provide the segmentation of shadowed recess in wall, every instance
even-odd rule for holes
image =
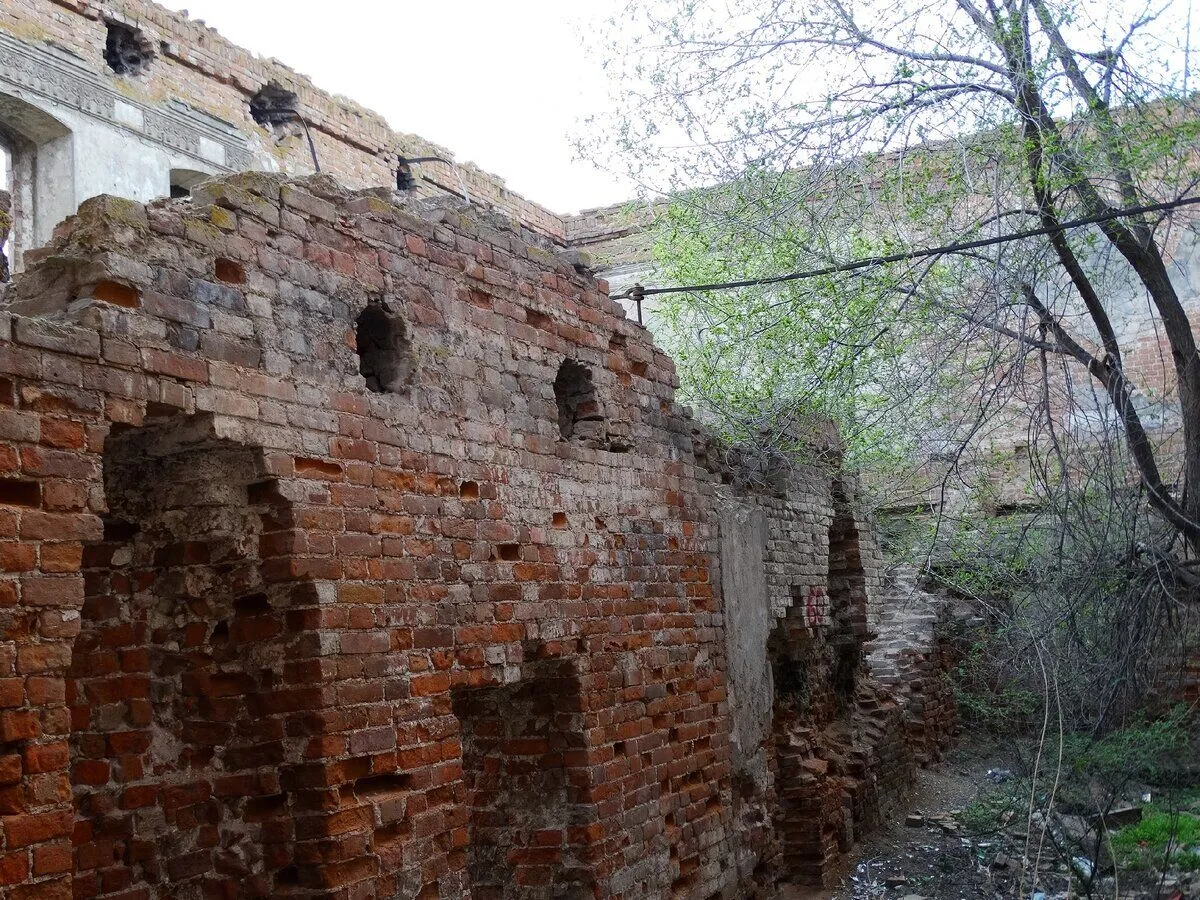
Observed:
[[[107,26],[105,60],[109,68],[116,74],[131,76],[139,74],[148,67],[153,55],[149,41],[136,29],[118,22],[109,20]]]
[[[592,373],[589,368],[571,359],[566,359],[560,366],[554,384],[560,433],[564,439],[594,440],[602,437],[603,417],[592,381]]]
[[[579,765],[586,754],[579,680],[569,661],[549,660],[523,666],[528,675],[516,684],[455,692],[453,708],[462,730],[464,781],[470,796],[468,867],[473,897],[484,900],[536,900],[554,898],[592,898],[593,877],[588,857],[589,827],[599,819],[595,807],[587,800],[588,769]]]
[[[369,390],[376,393],[403,393],[410,387],[414,372],[414,364],[412,346],[404,320],[380,302],[371,302],[358,317],[356,328],[356,341],[360,364],[359,368]]]
[[[100,824],[79,832],[75,856],[76,896],[93,896],[101,885],[121,884],[155,898],[179,897],[220,882],[259,894],[270,892],[280,857],[276,825],[293,815],[281,782],[285,775],[283,718],[264,713],[283,669],[284,611],[273,602],[259,552],[271,493],[260,489],[261,453],[226,441],[196,440],[198,423],[185,421],[113,432],[105,443],[104,476],[108,512],[103,540],[87,546],[83,563],[86,589],[81,631],[74,648],[67,690],[72,719],[71,782],[77,814]]]

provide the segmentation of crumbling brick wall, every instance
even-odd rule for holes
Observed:
[[[868,608],[879,570],[872,548],[860,535],[861,526],[851,505],[852,487],[835,471],[829,479],[807,479],[804,484],[828,486],[824,494],[827,512],[825,569],[812,581],[801,579],[792,588],[793,601],[774,627],[767,647],[775,694],[766,756],[774,779],[776,836],[781,852],[777,864],[779,877],[803,883],[830,886],[846,870],[854,844],[898,808],[915,776],[914,760],[898,705],[871,680],[863,647],[869,638]],[[794,547],[807,544],[793,531]]]
[[[750,464],[754,477],[746,477],[743,453],[723,451],[700,436],[697,455],[729,485],[721,494],[722,579],[732,723],[733,809],[741,876],[746,883],[771,886],[779,879],[812,885],[831,885],[846,868],[857,840],[897,809],[916,773],[902,709],[870,676],[865,655],[873,609],[879,608],[882,565],[876,545],[857,508],[854,483],[841,469],[840,445],[831,428],[809,433],[802,463],[776,467]]]
[[[957,707],[951,681],[952,671],[963,659],[972,629],[978,626],[979,620],[970,607],[945,594],[930,593],[922,587],[914,571],[905,567],[897,567],[889,573],[880,593],[887,599],[866,650],[868,662],[873,678],[888,691],[904,711],[908,741],[919,764],[926,765],[940,760],[952,743],[958,728]]]
[[[4,478],[0,496],[8,559],[7,708],[0,718],[7,797],[1,876],[11,897],[264,895],[281,891],[309,897],[492,895],[498,865],[531,895],[563,880],[603,896],[705,896],[736,891],[729,806],[730,778],[713,527],[705,511],[715,480],[689,456],[691,424],[673,404],[672,365],[595,285],[537,243],[471,211],[395,206],[370,194],[347,194],[326,178],[298,183],[248,174],[212,184],[189,201],[140,205],[103,197],[87,203],[9,292],[0,357]],[[403,378],[366,383],[355,347],[359,320],[373,308],[405,338],[375,343],[409,355]],[[564,359],[589,370],[600,427],[563,437],[553,383]]]
[[[808,880],[823,880],[841,860],[823,842],[831,820],[870,824],[903,779],[904,746],[860,664],[871,576],[840,474],[794,472],[784,492],[734,493],[674,396],[674,367],[595,282],[537,237],[476,211],[409,201],[387,192],[347,192],[331,180],[240,174],[198,188],[192,199],[142,205],[105,196],[88,202],[5,293],[0,326],[0,594],[3,598],[0,897],[257,896],[348,897],[741,897],[769,891],[786,855],[816,834]],[[727,643],[731,597],[722,593],[722,506],[732,499],[758,507],[767,520],[758,565],[765,614],[791,635],[786,652],[809,668],[818,701],[802,722],[767,694],[767,733],[747,754],[761,760],[762,784],[732,754]],[[820,621],[805,622],[809,604],[765,599],[811,585],[827,592]],[[818,808],[788,806],[821,762]],[[797,758],[797,727],[821,732]],[[751,653],[768,660],[766,631]]]

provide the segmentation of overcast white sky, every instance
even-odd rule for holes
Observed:
[[[452,150],[459,162],[471,161],[505,179],[511,189],[562,214],[630,199],[635,189],[583,162],[573,162],[570,136],[578,121],[604,103],[605,91],[598,63],[584,55],[580,37],[614,10],[617,0],[489,0],[186,0],[166,0],[171,9],[185,9],[238,44],[264,56],[272,57],[309,76],[325,91],[343,94],[384,115],[396,130],[420,135]]]

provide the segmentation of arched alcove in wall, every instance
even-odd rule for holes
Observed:
[[[69,128],[45,111],[18,97],[0,93],[0,141],[8,157],[7,178],[11,201],[13,219],[8,252],[17,272],[21,270],[23,252],[47,242],[56,224],[75,212],[76,206],[72,133]]]

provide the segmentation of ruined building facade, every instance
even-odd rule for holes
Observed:
[[[257,58],[202,23],[144,0],[24,0],[0,4],[0,154],[9,158],[6,190],[13,194],[14,224],[10,253],[20,271],[24,251],[45,244],[55,226],[89,197],[110,194],[141,201],[183,194],[208,177],[249,170],[307,175],[314,171],[313,151],[323,170],[351,189],[395,184],[398,155],[452,157],[450,152],[414,135],[395,133],[379,114],[317,89],[308,79],[276,61]],[[501,179],[475,167],[432,162],[420,167],[418,194],[459,193],[496,209],[558,243],[567,240],[567,220],[508,190]]]
[[[8,897],[306,896],[311,897],[733,897],[768,891],[779,877],[819,883],[834,875],[859,832],[900,796],[913,771],[902,707],[869,677],[862,652],[879,572],[869,535],[856,517],[833,439],[815,439],[812,465],[770,488],[739,488],[733,466],[673,401],[673,366],[592,279],[562,261],[537,236],[475,211],[345,191],[329,180],[247,174],[205,183],[190,198],[143,205],[106,196],[87,201],[7,291],[0,352],[4,630],[0,758],[4,878]]]
[[[828,884],[860,835],[900,800],[918,762],[937,757],[954,722],[935,686],[939,656],[909,650],[895,691],[882,688],[888,656],[864,654],[886,602],[880,562],[832,434],[810,434],[807,463],[750,480],[736,454],[714,444],[676,402],[673,364],[564,247],[573,226],[472,169],[442,173],[473,196],[470,204],[425,181],[417,192],[393,193],[395,155],[426,147],[281,67],[249,56],[204,27],[147,3],[37,0],[0,9],[0,136],[10,159],[15,279],[0,287],[0,898],[475,898],[771,896],[780,880]],[[297,106],[329,175],[306,177],[307,141],[273,110]],[[119,174],[99,164],[105,147],[136,155]]]

